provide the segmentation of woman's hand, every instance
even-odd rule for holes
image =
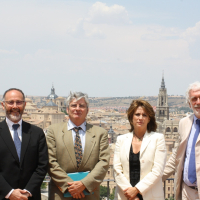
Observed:
[[[132,199],[129,200],[140,200],[138,196],[137,196]]]
[[[130,188],[125,188],[127,189],[123,190],[124,194],[125,195],[127,199],[132,200],[137,200],[140,198],[136,197],[139,192],[139,190],[135,187],[128,187]]]

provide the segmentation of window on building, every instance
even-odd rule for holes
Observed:
[[[175,126],[174,131],[174,132],[178,132],[178,130]]]
[[[166,130],[166,132],[171,132],[171,131],[170,127],[167,127]]]
[[[168,187],[168,191],[170,191],[170,187]]]

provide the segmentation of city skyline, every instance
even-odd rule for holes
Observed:
[[[0,23],[1,27],[0,40],[0,68],[1,72],[0,85],[0,95],[9,88],[14,87],[22,89],[26,95],[41,96],[48,95],[53,82],[56,92],[60,96],[67,96],[70,91],[84,91],[91,97],[113,97],[136,96],[156,96],[161,83],[163,70],[168,95],[184,95],[189,84],[200,79],[198,74],[200,63],[200,18],[198,9],[200,2],[196,0],[192,2],[155,0],[150,2],[146,0],[142,1],[93,1],[89,0],[79,1],[58,0],[30,1],[18,0],[0,1]]]

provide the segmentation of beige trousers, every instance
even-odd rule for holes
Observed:
[[[200,200],[198,195],[198,191],[187,186],[184,182],[183,180],[182,185],[182,200]]]

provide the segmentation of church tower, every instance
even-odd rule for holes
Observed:
[[[157,105],[156,110],[156,120],[162,123],[165,119],[169,120],[169,109],[168,102],[167,89],[165,88],[164,75],[162,77],[161,88],[159,90]]]

